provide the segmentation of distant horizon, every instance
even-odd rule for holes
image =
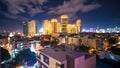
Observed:
[[[0,30],[1,33],[1,31],[4,32],[2,31],[13,32],[23,32],[23,29],[21,30],[12,31],[3,29],[4,30]],[[82,28],[82,30],[81,32],[86,32],[91,29],[90,28],[92,28],[92,27],[88,28]],[[120,26],[117,26],[113,27],[109,27],[103,28],[99,27],[99,29],[103,29],[107,30],[108,28],[112,28],[119,27],[120,29]],[[41,28],[42,30],[43,28],[43,27],[39,27],[38,29],[40,33]],[[92,29],[95,29],[96,31],[97,27],[96,27],[94,28]],[[87,30],[87,31],[83,31],[86,30]]]

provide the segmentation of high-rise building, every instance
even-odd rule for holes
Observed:
[[[58,22],[57,19],[52,19],[51,21],[47,20],[44,20],[43,23],[44,34],[48,34],[47,35],[49,34],[58,33],[66,33],[77,34],[81,32],[81,20],[77,20],[75,24],[68,24],[68,16],[66,15],[62,15],[61,18],[61,22]]]
[[[28,22],[23,22],[23,32],[24,36],[28,36]]]
[[[23,25],[23,32],[25,36],[35,36],[38,32],[38,21],[34,20],[32,20],[28,22],[24,22]]]
[[[57,33],[57,19],[52,19],[51,21],[52,29],[52,33]]]
[[[81,20],[77,20],[76,23],[77,32],[80,33],[81,31]]]
[[[66,15],[62,15],[61,18],[61,32],[63,33],[67,33],[67,28],[68,20],[68,16]]]
[[[73,33],[77,34],[81,32],[81,20],[77,20],[75,24],[67,24],[67,33]]]
[[[67,33],[72,33],[70,34],[78,33],[77,30],[76,25],[74,24],[68,24],[67,27]]]
[[[61,31],[61,24],[59,23],[57,23],[57,33],[60,33]]]
[[[48,35],[52,33],[52,26],[49,20],[44,20],[43,23],[44,21],[43,26],[44,34],[47,34]]]
[[[35,36],[36,33],[37,35],[38,31],[38,21],[36,20],[32,20],[29,22],[28,29],[29,36]]]

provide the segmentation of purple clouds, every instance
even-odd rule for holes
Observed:
[[[4,13],[4,17],[5,16],[12,19],[16,19],[21,18],[23,20],[27,20],[28,18],[24,16],[21,15],[20,17],[20,14],[26,14],[31,17],[33,17],[38,14],[40,13],[47,12],[44,14],[49,15],[55,15],[55,14],[59,15],[64,14],[68,14],[69,17],[73,19],[78,17],[76,15],[76,14],[79,10],[80,11],[83,13],[91,11],[97,8],[101,7],[101,5],[97,3],[93,3],[87,4],[85,5],[84,3],[88,0],[75,0],[63,1],[63,3],[61,4],[56,5],[58,6],[53,7],[49,7],[46,3],[50,2],[50,0],[2,0],[2,1],[7,7],[7,12]],[[45,9],[46,9],[48,10],[46,11]],[[46,8],[44,7],[48,7]]]

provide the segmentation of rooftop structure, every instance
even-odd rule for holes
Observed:
[[[40,63],[42,68],[46,67],[47,68],[88,68],[89,65],[89,68],[95,68],[96,66],[96,59],[95,55],[81,52],[78,52],[62,48],[46,48],[42,50],[41,49],[40,54],[39,59],[38,59]],[[90,63],[91,62],[93,63]]]

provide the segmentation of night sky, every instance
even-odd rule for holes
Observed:
[[[77,19],[81,19],[82,21],[82,28],[86,28],[84,29],[91,28],[97,28],[95,27],[106,28],[111,27],[120,26],[120,4],[119,0],[0,0],[0,30],[18,31],[22,31],[22,27],[23,21],[33,20],[38,20],[39,22],[39,28],[43,27],[42,26],[43,20],[48,19],[57,18],[59,21],[60,15],[65,14],[67,14],[69,17],[69,23],[74,23]]]

